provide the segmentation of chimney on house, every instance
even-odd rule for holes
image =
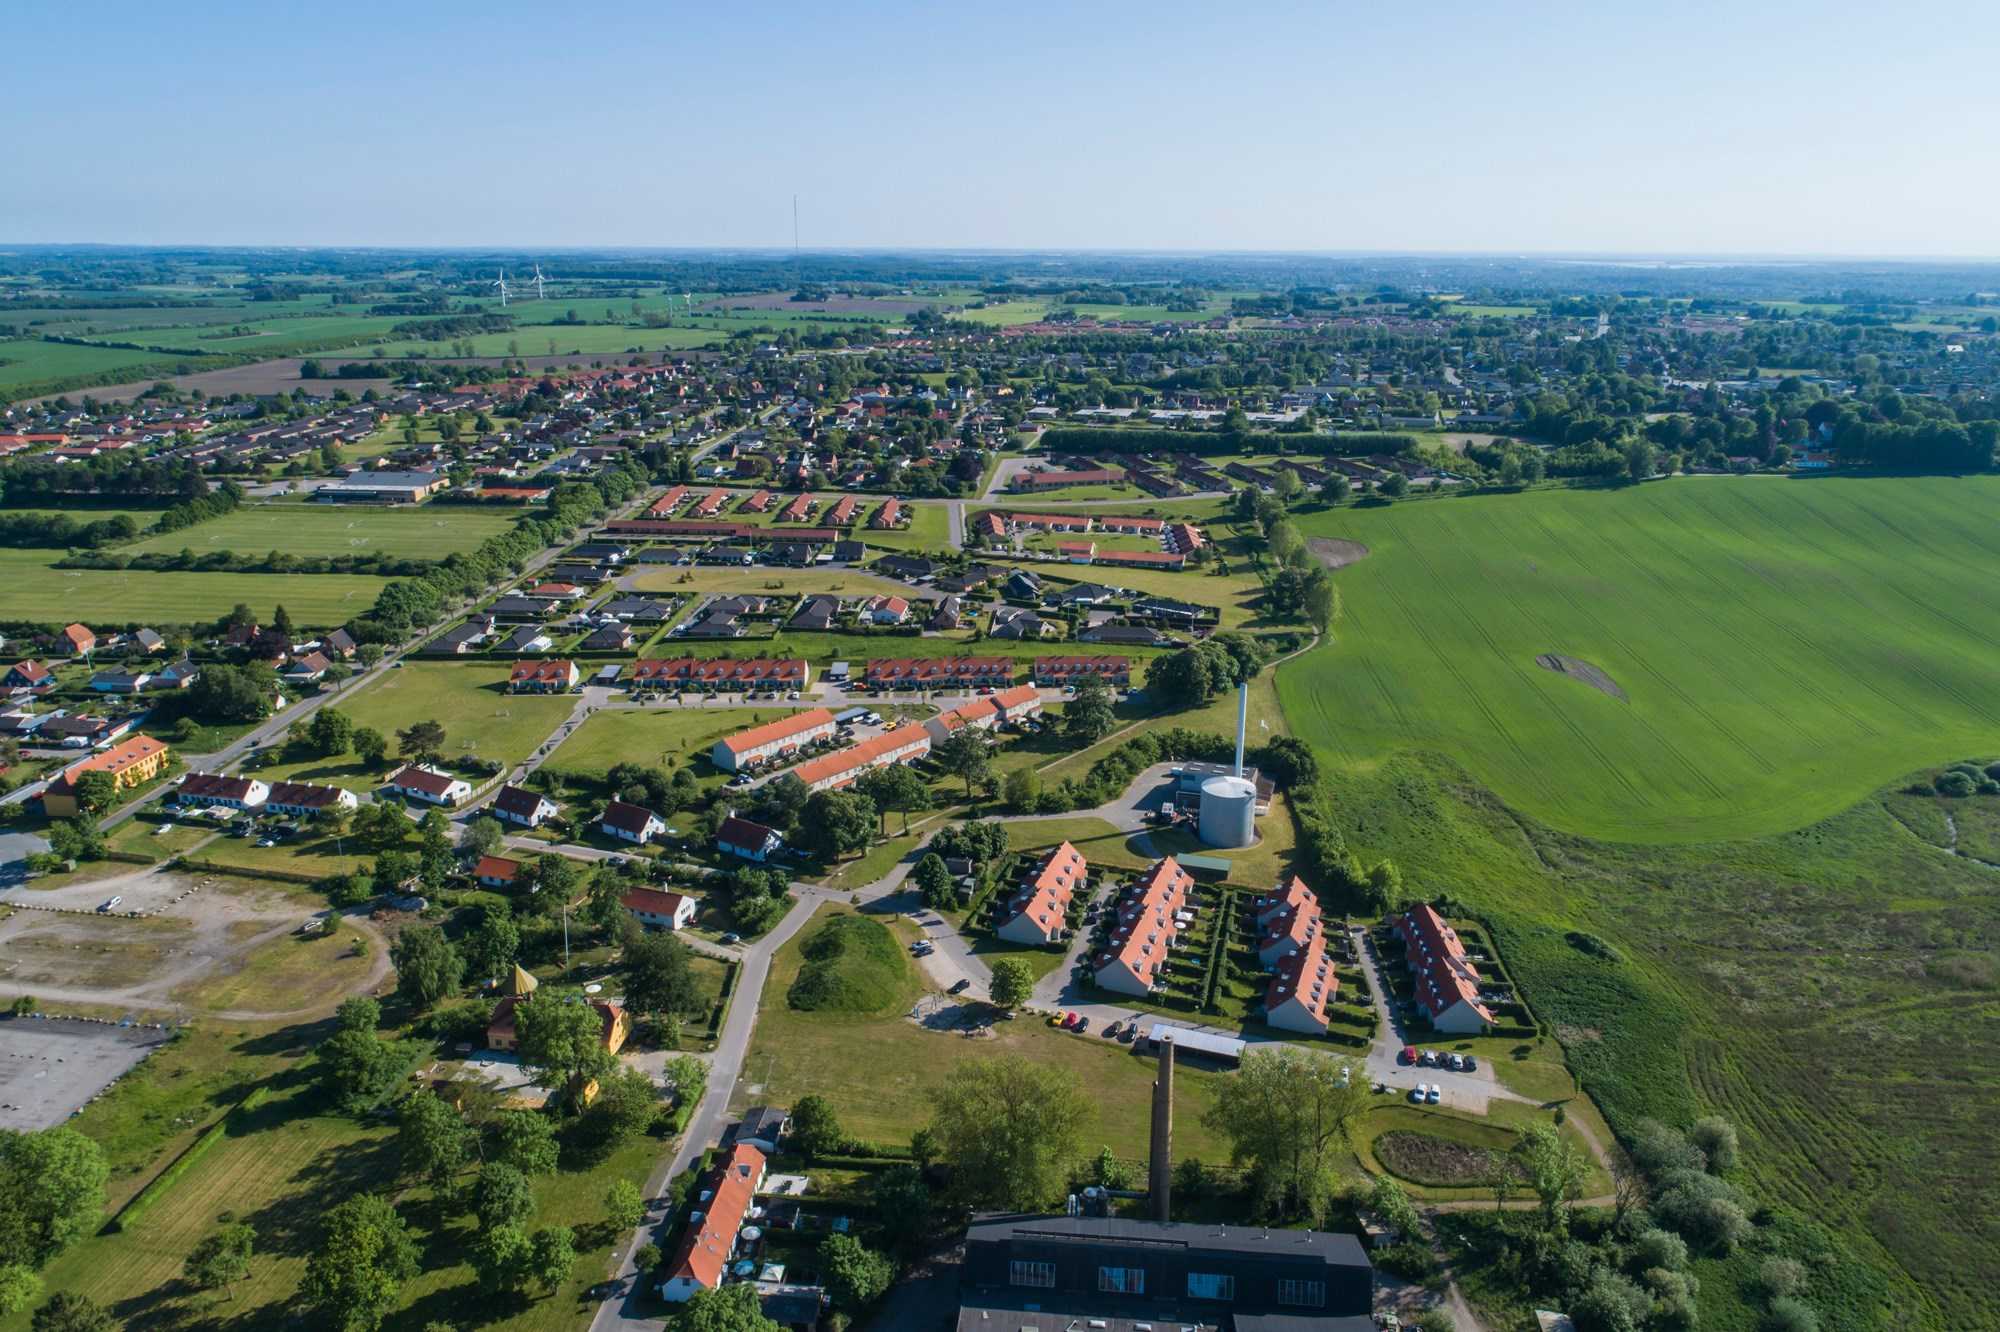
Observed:
[[[1149,1190],[1154,1221],[1170,1221],[1171,1146],[1175,1052],[1174,1041],[1164,1031],[1158,1041],[1158,1073],[1153,1088],[1149,1174]]]

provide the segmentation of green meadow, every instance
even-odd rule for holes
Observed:
[[[1293,730],[1341,760],[1362,764],[1403,749],[1448,753],[1510,804],[1559,829],[1614,841],[1670,843],[1741,837],[1797,828],[1845,809],[1910,768],[2000,747],[2000,603],[1990,581],[2000,538],[1990,519],[2000,478],[1681,480],[1610,492],[1557,491],[1444,499],[1306,513],[1306,535],[1363,542],[1371,553],[1335,575],[1346,607],[1334,641],[1283,669],[1278,684]],[[1624,698],[1536,662],[1555,653],[1595,666]]]
[[[201,555],[224,549],[251,556],[275,549],[297,557],[382,554],[435,560],[476,547],[487,538],[508,531],[518,518],[518,511],[462,505],[435,505],[387,508],[281,501],[246,505],[222,517],[120,548],[119,554],[174,553],[187,548]]]
[[[370,608],[388,579],[369,575],[294,575],[218,572],[162,572],[51,568],[64,551],[6,549],[0,557],[0,618],[57,624],[82,619],[100,628],[131,623],[211,623],[237,602],[248,603],[260,616],[268,616],[280,602],[303,627],[337,626]]]

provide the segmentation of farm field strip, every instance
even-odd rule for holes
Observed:
[[[1312,534],[1361,540],[1374,553],[1336,575],[1348,611],[1334,643],[1285,667],[1278,681],[1289,717],[1301,734],[1351,762],[1410,745],[1448,751],[1521,809],[1569,831],[1639,841],[1710,840],[1798,826],[1846,807],[1911,767],[1992,748],[2000,734],[2000,609],[1985,588],[2000,543],[1981,516],[2000,494],[1995,478],[1672,482],[1615,492],[1547,492],[1307,514],[1301,524]],[[1542,653],[1563,653],[1603,670],[1629,697],[1623,701],[1535,663]]]
[[[0,557],[0,619],[66,623],[82,615],[97,624],[152,623],[210,623],[237,601],[248,604],[263,616],[281,602],[302,627],[336,626],[369,609],[389,579],[367,575],[326,574],[301,576],[259,573],[108,570],[61,570],[51,567],[64,551],[6,549]]]
[[[246,505],[225,516],[118,548],[120,554],[229,550],[251,555],[273,549],[298,557],[378,554],[435,560],[473,548],[486,539],[512,529],[516,513],[462,505],[437,505],[388,509],[283,501]]]

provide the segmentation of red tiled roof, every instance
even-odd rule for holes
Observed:
[[[437,772],[417,765],[409,765],[395,774],[390,783],[393,787],[416,790],[435,796],[443,796],[457,779],[446,773]]]
[[[728,736],[721,742],[735,755],[772,744],[780,744],[789,739],[819,727],[832,727],[834,718],[831,712],[823,708],[816,708],[787,716]]]
[[[670,920],[676,918],[680,909],[680,904],[688,899],[682,894],[641,887],[635,887],[624,893],[620,900],[623,906],[631,911],[661,916]]]
[[[717,843],[722,846],[732,846],[761,851],[771,837],[778,835],[774,829],[747,819],[730,816],[720,826],[717,833]]]
[[[601,821],[604,825],[637,834],[646,827],[648,820],[658,818],[649,809],[620,800],[613,800],[608,803]]]
[[[1044,935],[1052,933],[1060,924],[1077,887],[1082,885],[1087,875],[1087,862],[1072,844],[1066,840],[1050,852],[1032,876],[1024,882],[1009,903],[1008,921],[1026,915],[1031,917]]]
[[[74,779],[87,772],[100,771],[115,776],[165,750],[165,744],[149,736],[139,735],[128,738],[108,749],[72,764],[47,788],[60,794],[73,790]]]
[[[749,1144],[736,1145],[703,1209],[702,1221],[691,1225],[667,1262],[667,1276],[693,1280],[706,1289],[718,1288],[733,1253],[736,1237],[753,1202],[756,1187],[766,1165],[764,1153]]]
[[[929,738],[921,727],[911,726],[882,734],[801,764],[791,771],[809,787],[820,781],[839,778],[882,763],[921,756],[929,751]],[[906,755],[900,753],[904,748],[913,751]]]
[[[522,869],[522,863],[510,858],[492,855],[486,855],[479,860],[475,868],[474,877],[480,880],[498,880],[510,883]]]
[[[807,679],[807,661],[802,658],[767,659],[680,658],[676,659],[642,659],[634,663],[633,680],[645,682],[679,680],[707,683],[741,680],[750,681],[799,682]]]
[[[522,660],[515,663],[510,673],[510,682],[567,682],[575,677],[577,669],[573,661],[566,659],[550,659],[546,660]]]

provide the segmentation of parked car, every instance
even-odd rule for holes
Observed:
[[[1089,1026],[1089,1020],[1087,1016],[1079,1015],[1074,1026],[1073,1030],[1079,1033],[1086,1031]]]
[[[1420,1083],[1409,1092],[1409,1099],[1412,1103],[1421,1104],[1425,1103],[1427,1088],[1425,1084]]]
[[[1404,1047],[1399,1057],[1399,1062],[1410,1065],[1416,1064],[1418,1060],[1418,1051],[1413,1047]]]
[[[117,909],[122,903],[122,895],[114,895],[102,904],[98,910],[101,912],[108,912]]]
[[[1047,1020],[1047,1025],[1053,1028],[1063,1026],[1064,1020],[1061,1015],[1051,1014]]]
[[[948,993],[955,995],[962,993],[970,987],[970,981],[966,978],[961,978],[949,987]]]
[[[1080,1020],[1079,1016],[1073,1012],[1065,1012],[1061,1026],[1065,1029],[1074,1029]]]
[[[1102,1033],[1106,1039],[1116,1039],[1120,1033],[1121,1027],[1120,1023],[1114,1021],[1106,1025]]]
[[[740,935],[734,932],[727,932],[720,936],[720,942],[726,945],[736,945],[742,942]]]
[[[1459,1054],[1454,1052],[1447,1055],[1448,1065],[1453,1071],[1464,1071],[1464,1058]]]
[[[1471,1072],[1477,1070],[1478,1066],[1475,1055],[1468,1054],[1463,1057],[1463,1071]]]
[[[1436,1084],[1432,1084],[1427,1091],[1426,1099],[1426,1103],[1434,1105],[1440,1103],[1441,1097],[1441,1090],[1440,1086]]]

